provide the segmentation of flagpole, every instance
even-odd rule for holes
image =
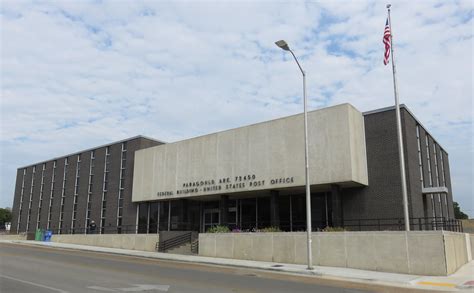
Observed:
[[[398,93],[398,89],[396,75],[396,68],[394,56],[393,31],[391,25],[391,19],[390,10],[391,4],[387,4],[389,26],[390,28],[390,44],[391,56],[393,75],[393,80],[395,101],[396,117],[397,124],[398,146],[400,165],[401,180],[403,200],[403,205],[405,225],[405,231],[410,231],[409,215],[408,206],[407,191],[406,176],[404,156],[403,140],[402,136],[401,121],[399,101]]]

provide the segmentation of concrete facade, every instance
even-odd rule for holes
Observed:
[[[387,232],[317,232],[312,234],[313,264],[320,266],[342,267],[377,271],[424,275],[445,276],[453,273],[468,261],[467,253],[472,248],[466,246],[465,234],[441,231],[405,232],[386,231]],[[199,255],[204,256],[273,262],[303,264],[307,262],[306,247],[306,233],[200,233],[199,238]]]
[[[136,152],[135,175],[132,197],[133,202],[179,198],[218,194],[267,190],[303,186],[305,181],[304,162],[303,114],[283,118],[169,144],[149,148]],[[346,186],[363,186],[368,184],[367,174],[366,155],[363,115],[349,104],[344,104],[309,112],[308,117],[308,132],[309,150],[311,154],[309,180],[312,185],[340,184]]]

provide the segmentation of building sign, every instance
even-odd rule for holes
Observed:
[[[202,180],[198,181],[181,183],[180,188],[175,191],[161,191],[157,192],[157,197],[166,197],[175,195],[181,195],[213,193],[221,191],[224,193],[241,190],[251,190],[257,187],[265,187],[265,185],[281,185],[294,183],[294,177],[276,178],[269,180],[259,180],[255,174],[250,175],[245,175],[215,179]]]

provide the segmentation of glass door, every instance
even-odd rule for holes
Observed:
[[[203,213],[203,217],[204,231],[206,231],[210,228],[212,227],[220,224],[220,212],[218,208],[213,208],[215,209],[204,209]]]

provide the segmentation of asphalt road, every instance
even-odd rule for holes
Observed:
[[[363,284],[321,279],[313,276],[297,276],[272,272],[215,266],[156,260],[108,254],[15,244],[8,244],[2,243],[0,247],[0,292],[40,292],[143,292],[408,292],[409,290],[385,287],[378,285]]]

